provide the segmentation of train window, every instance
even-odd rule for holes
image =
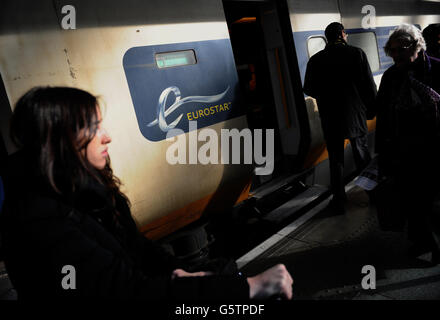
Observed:
[[[372,32],[363,32],[361,33],[349,33],[347,41],[350,45],[361,48],[366,54],[370,65],[371,71],[374,72],[378,71],[380,68],[379,57],[377,43],[375,34]]]
[[[194,50],[186,50],[184,51],[177,51],[171,52],[157,53],[155,56],[156,63],[159,68],[164,68],[180,66],[191,65],[196,64],[197,62]]]
[[[326,44],[326,40],[324,37],[320,36],[316,37],[312,37],[308,39],[307,47],[308,49],[309,58],[318,52],[325,48]]]

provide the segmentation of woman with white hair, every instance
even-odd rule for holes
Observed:
[[[407,24],[403,24],[396,28],[390,36],[386,44],[384,49],[387,55],[391,56],[394,61],[396,66],[401,66],[415,61],[422,49],[422,55],[426,48],[426,44],[421,31],[413,25]]]
[[[407,221],[408,238],[411,242],[410,257],[416,257],[424,253],[431,252],[432,263],[439,264],[440,256],[440,250],[434,234],[431,218],[433,202],[440,190],[438,182],[440,177],[440,158],[439,119],[440,95],[440,60],[430,57],[425,53],[426,45],[421,32],[417,27],[407,24],[402,24],[391,34],[384,49],[387,54],[394,60],[394,64],[383,75],[377,97],[376,151],[378,155],[379,175],[385,179],[393,195],[388,192],[382,194],[383,203],[390,205],[389,201],[394,195],[398,203],[386,208],[378,204],[379,220],[382,216],[391,215],[390,209],[396,210],[402,219],[401,227]]]

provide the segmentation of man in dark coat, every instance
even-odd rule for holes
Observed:
[[[317,100],[321,123],[329,155],[331,184],[333,196],[330,207],[340,213],[345,212],[344,205],[346,198],[343,180],[344,154],[344,139],[350,139],[356,166],[359,172],[371,159],[368,148],[367,141],[368,128],[366,122],[367,118],[375,117],[369,114],[369,110],[374,110],[373,106],[377,90],[366,55],[361,49],[348,45],[346,41],[347,35],[342,24],[335,22],[327,26],[325,33],[328,43],[325,49],[311,57],[307,66],[304,85],[304,92]]]

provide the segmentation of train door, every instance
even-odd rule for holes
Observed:
[[[270,181],[293,173],[294,168],[293,164],[298,152],[300,141],[300,135],[296,112],[292,83],[288,70],[288,58],[281,30],[281,26],[275,2],[269,1],[229,1],[224,0],[223,4],[241,89],[246,104],[248,125],[250,129],[260,128],[265,129],[274,129],[275,137],[274,172],[269,176],[257,176],[252,186],[257,187]]]

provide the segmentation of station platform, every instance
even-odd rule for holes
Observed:
[[[293,292],[295,300],[440,300],[440,265],[433,265],[430,261],[430,253],[420,256],[416,259],[408,259],[407,254],[410,244],[406,239],[405,232],[386,232],[380,230],[375,206],[369,204],[367,193],[352,182],[346,186],[348,201],[345,215],[332,215],[326,208],[331,197],[323,201],[317,206],[238,259],[237,263],[241,271],[247,274],[256,274],[277,263],[284,263],[294,279]],[[366,289],[362,288],[362,279],[367,275],[373,275],[369,272],[362,273],[363,266],[374,266],[376,278],[376,289]]]
[[[369,203],[366,193],[352,182],[346,186],[348,198],[345,215],[333,215],[325,209],[331,197],[324,200],[297,219],[239,258],[237,263],[241,271],[249,275],[258,273],[277,263],[284,263],[294,279],[293,293],[296,300],[440,300],[440,265],[431,265],[430,254],[423,255],[416,259],[407,258],[409,243],[406,239],[405,232],[385,232],[380,230],[375,207]],[[0,261],[0,300],[16,300],[17,295],[9,280],[3,263]],[[362,272],[362,268],[367,265],[374,267],[376,278],[376,289],[363,289],[361,280],[367,275]]]

